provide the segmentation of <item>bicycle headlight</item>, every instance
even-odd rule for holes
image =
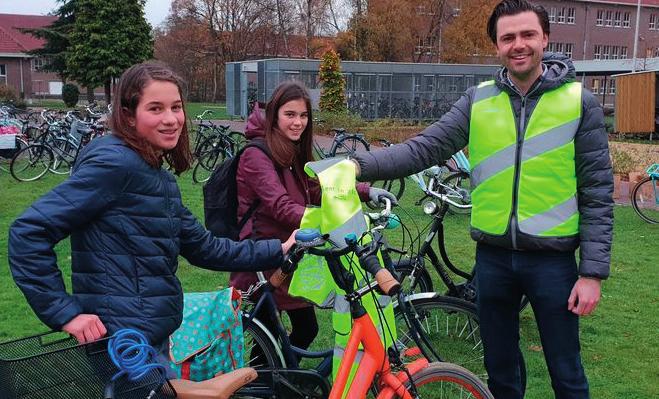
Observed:
[[[432,201],[427,201],[429,202],[424,203],[423,208],[423,212],[428,215],[432,215],[436,213],[438,208],[437,204],[436,203]]]

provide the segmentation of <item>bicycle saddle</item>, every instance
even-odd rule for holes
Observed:
[[[183,399],[227,399],[243,386],[257,378],[257,372],[252,368],[242,368],[228,373],[217,376],[209,380],[197,382],[179,379],[169,380],[176,393],[178,398]]]
[[[338,134],[343,134],[347,131],[346,130],[345,128],[332,128],[334,129],[330,129]]]

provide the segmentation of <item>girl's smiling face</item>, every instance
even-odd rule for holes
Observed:
[[[143,138],[155,148],[164,151],[173,149],[177,145],[185,120],[185,114],[183,109],[181,96],[177,86],[172,82],[152,80],[142,91],[140,100],[136,108],[134,117],[129,119],[130,124],[135,127],[138,136]]]
[[[298,141],[305,130],[308,122],[308,111],[306,106],[306,102],[302,99],[295,99],[287,102],[281,106],[277,112],[277,126],[284,136],[293,141]]]

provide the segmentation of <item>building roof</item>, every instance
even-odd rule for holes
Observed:
[[[54,16],[20,15],[16,14],[0,14],[0,53],[19,54],[42,47],[45,42],[41,39],[36,38],[29,34],[23,33],[17,28],[38,28],[50,25],[58,18]]]
[[[620,59],[618,60],[594,60],[574,61],[574,65],[578,76],[598,76],[618,74],[628,73],[632,72],[633,63],[633,59]],[[659,58],[638,58],[636,61],[636,71],[659,70]]]
[[[576,0],[578,1],[592,3],[604,3],[613,4],[630,5],[637,6],[639,0]],[[645,7],[659,7],[659,0],[641,0],[641,5]]]

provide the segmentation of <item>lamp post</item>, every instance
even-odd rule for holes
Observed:
[[[637,0],[637,6],[636,21],[634,38],[633,51],[633,59],[632,72],[636,71],[637,52],[638,44],[639,30],[640,16],[641,0]]]

